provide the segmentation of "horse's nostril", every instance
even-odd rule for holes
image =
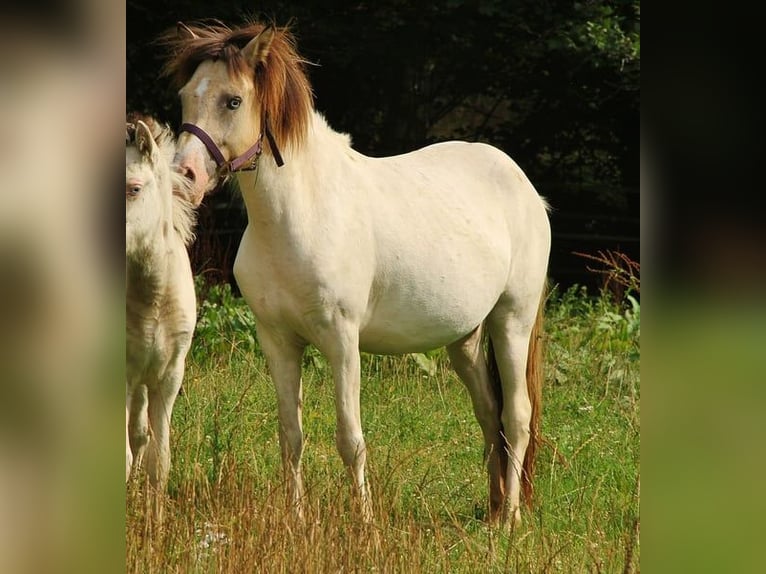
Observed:
[[[183,176],[193,182],[196,181],[196,175],[194,171],[189,167],[184,166],[183,168],[182,166],[182,172]]]

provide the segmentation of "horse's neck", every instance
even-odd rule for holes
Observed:
[[[248,218],[254,228],[262,229],[277,228],[284,231],[296,226],[300,229],[316,210],[318,201],[322,201],[323,182],[327,181],[327,172],[338,169],[338,162],[342,162],[348,151],[347,137],[332,130],[321,116],[315,113],[306,138],[301,147],[281,150],[285,164],[279,168],[271,154],[260,157],[257,171],[238,173],[238,179],[248,213]]]
[[[159,305],[165,293],[169,279],[168,272],[173,252],[173,243],[176,239],[171,223],[165,223],[160,228],[151,233],[138,238],[126,258],[126,266],[128,297],[128,302],[136,305],[153,307]]]
[[[238,180],[248,215],[248,220],[254,224],[269,225],[283,221],[287,218],[296,216],[302,204],[298,195],[302,194],[296,172],[296,166],[291,156],[286,156],[286,161],[291,162],[280,168],[273,164],[273,160],[270,156],[261,158],[257,170],[239,174]]]

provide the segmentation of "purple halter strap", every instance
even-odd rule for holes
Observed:
[[[262,142],[264,135],[266,136],[276,163],[278,167],[284,166],[284,161],[278,149],[273,135],[269,127],[268,119],[265,120],[263,131],[253,146],[237,157],[227,162],[219,148],[213,140],[202,128],[190,123],[182,123],[180,130],[188,132],[196,136],[205,146],[215,161],[219,170],[219,174],[225,176],[238,171],[248,171],[256,169],[258,159],[263,151]]]

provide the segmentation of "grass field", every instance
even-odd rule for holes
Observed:
[[[605,297],[589,297],[579,289],[552,295],[546,309],[546,378],[542,428],[545,441],[539,452],[535,503],[512,532],[487,528],[487,480],[482,461],[483,442],[465,388],[451,370],[444,351],[418,357],[363,357],[362,417],[368,449],[368,473],[375,514],[372,523],[363,523],[353,511],[349,482],[335,449],[333,391],[329,368],[318,353],[308,352],[304,367],[304,477],[307,489],[306,520],[297,522],[284,503],[274,390],[252,334],[252,320],[242,302],[220,289],[208,295],[200,311],[200,324],[184,387],[173,414],[172,469],[163,524],[154,524],[140,479],[128,484],[126,530],[128,572],[427,572],[639,572],[640,358],[640,309],[634,300],[618,306]]]

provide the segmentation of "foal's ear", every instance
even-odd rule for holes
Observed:
[[[265,61],[269,53],[270,48],[276,33],[274,26],[269,26],[262,31],[245,46],[242,50],[243,55],[252,68]]]
[[[137,147],[142,156],[154,163],[156,162],[159,157],[159,150],[148,126],[144,122],[139,120],[136,125],[136,133],[135,138]]]

